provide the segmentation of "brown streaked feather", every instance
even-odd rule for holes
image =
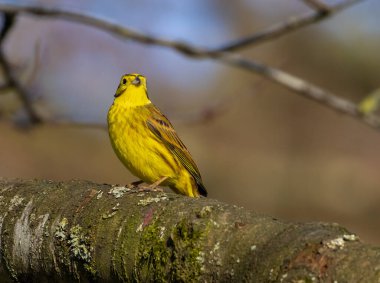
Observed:
[[[152,104],[148,106],[150,111],[150,116],[146,122],[148,127],[163,143],[169,150],[179,161],[184,167],[193,177],[198,187],[199,193],[206,196],[207,192],[204,186],[198,169],[189,152],[186,147],[180,139],[168,119]]]

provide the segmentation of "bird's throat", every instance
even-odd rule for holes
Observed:
[[[115,103],[119,104],[121,106],[126,107],[130,107],[143,106],[151,103],[151,102],[148,97],[146,91],[144,87],[128,87],[120,96],[115,99]]]

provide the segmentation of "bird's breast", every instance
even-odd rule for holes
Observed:
[[[119,159],[132,173],[144,181],[153,182],[164,176],[171,177],[177,175],[177,161],[168,150],[149,129],[146,124],[147,116],[145,111],[140,111],[132,109],[127,109],[122,112],[116,108],[113,112],[111,108],[108,118],[109,133],[112,146]]]

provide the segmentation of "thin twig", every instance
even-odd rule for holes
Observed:
[[[53,17],[57,17],[72,21],[78,22],[98,28],[120,37],[134,40],[141,43],[168,47],[176,50],[188,56],[198,58],[209,58],[230,65],[256,73],[299,94],[308,98],[319,102],[326,106],[358,119],[374,128],[380,128],[380,119],[373,115],[363,116],[358,112],[356,104],[320,88],[301,79],[282,71],[245,58],[240,55],[224,51],[235,49],[242,46],[259,42],[260,40],[251,40],[250,42],[235,44],[234,48],[230,47],[221,51],[217,51],[210,49],[204,49],[180,42],[168,40],[148,35],[122,27],[116,24],[90,16],[80,14],[51,8],[39,7],[27,7],[9,4],[0,4],[0,10],[16,13],[19,12],[24,12],[42,16]],[[290,25],[289,22],[277,25],[272,31],[267,30],[264,37],[267,39],[276,37],[295,29],[305,25],[306,21],[301,25]],[[335,6],[331,7],[331,11],[338,11],[362,0],[346,0]],[[310,23],[314,20],[309,19]]]
[[[330,6],[320,0],[302,0],[304,3],[312,8],[317,10],[319,12],[324,14],[328,14],[332,12]]]
[[[1,31],[0,32],[0,65],[3,70],[5,85],[2,86],[2,90],[7,89],[12,89],[16,92],[22,103],[28,115],[29,121],[33,124],[41,123],[41,119],[33,108],[27,94],[21,86],[18,80],[13,76],[10,64],[7,60],[3,50],[1,47],[3,47],[3,42],[14,23],[15,17],[15,13],[11,12],[5,12],[4,19],[4,23]]]
[[[255,33],[247,37],[235,41],[213,50],[213,52],[230,51],[235,51],[242,48],[249,46],[256,45],[282,36],[306,26],[320,21],[347,8],[352,5],[365,0],[347,0],[331,6],[327,6],[329,11],[328,13],[324,12],[321,10],[316,11],[308,12],[302,15],[294,16],[283,22],[278,23],[274,24],[263,30]]]
[[[4,15],[4,19],[2,28],[0,32],[0,41],[2,42],[10,30],[14,23],[15,19],[15,14],[13,13],[5,13]]]
[[[316,86],[297,77],[282,71],[278,69],[272,68],[258,62],[248,61],[238,54],[231,54],[228,56],[224,56],[219,59],[228,64],[261,74],[262,76],[295,92],[300,95],[319,102],[341,112],[358,118],[362,118],[355,103],[354,103]],[[378,119],[370,126],[376,127],[380,127],[380,120]]]
[[[300,16],[292,17],[285,21],[271,26],[264,30],[253,34],[243,39],[229,43],[217,48],[210,48],[208,49],[196,47],[182,42],[168,40],[139,32],[129,28],[122,27],[115,23],[109,21],[71,11],[66,11],[55,8],[51,8],[39,6],[24,6],[0,3],[0,11],[15,13],[23,12],[41,16],[60,18],[88,25],[115,35],[119,37],[131,39],[145,44],[156,45],[173,48],[182,53],[188,56],[195,57],[217,57],[220,52],[233,51],[250,45],[257,44],[276,38],[303,27],[321,20],[328,16],[338,12],[354,4],[365,0],[345,0],[329,7],[330,13],[328,14],[313,11]]]

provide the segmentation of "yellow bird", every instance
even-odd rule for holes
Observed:
[[[152,184],[146,189],[154,189],[160,184],[169,187],[177,193],[192,197],[207,196],[207,192],[203,184],[201,176],[198,169],[189,152],[178,136],[170,122],[150,100],[148,96],[146,78],[138,74],[125,74],[121,79],[118,87],[114,96],[115,98],[109,110],[107,119],[110,139],[112,146],[116,154],[121,161],[132,173],[143,181]]]

